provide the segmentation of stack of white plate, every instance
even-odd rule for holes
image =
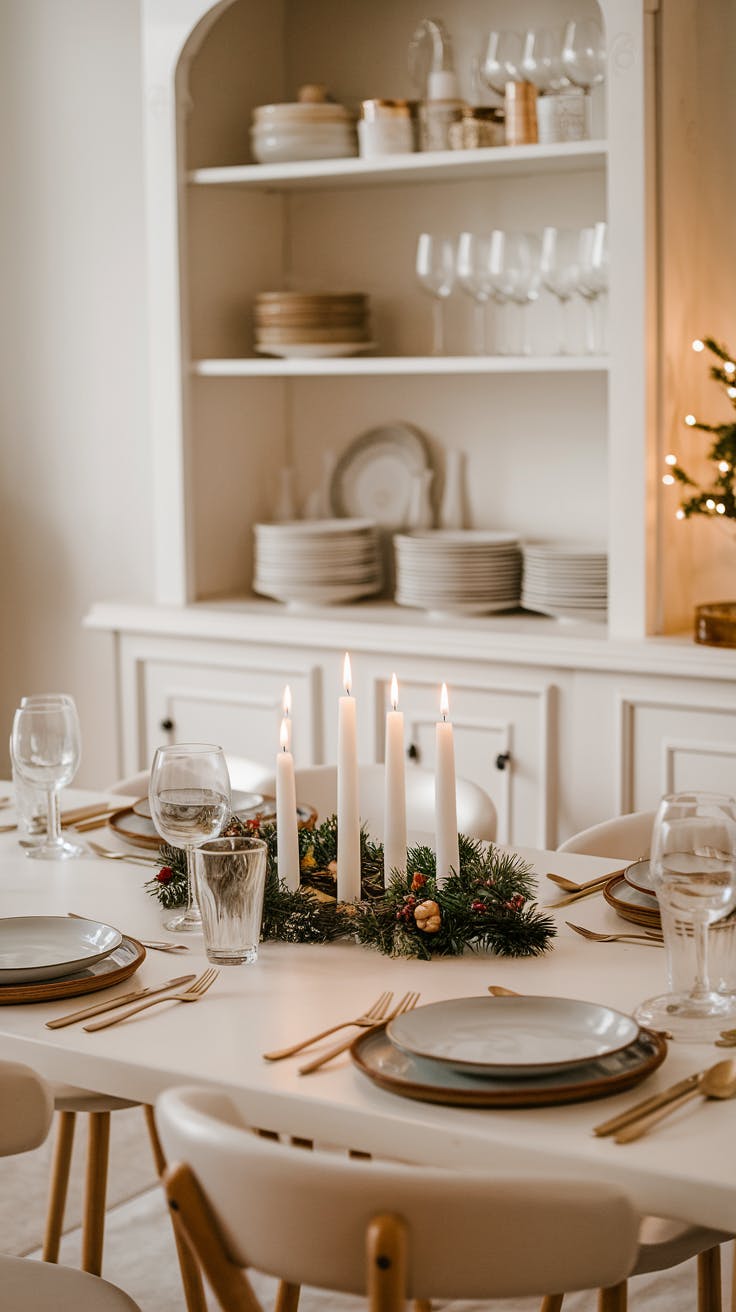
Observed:
[[[396,600],[398,604],[424,609],[434,614],[485,614],[512,609],[519,605],[521,577],[521,552],[518,538],[515,534],[478,530],[426,530],[394,536],[396,559]]]
[[[363,293],[303,293],[280,291],[259,293],[254,304],[255,349],[259,352],[277,356],[300,358],[353,355],[367,349],[372,345],[370,341],[369,297]]]
[[[363,519],[326,519],[255,525],[255,564],[254,591],[292,605],[330,605],[348,602],[379,592],[382,586],[383,574],[375,521]]]
[[[351,157],[358,154],[356,130],[354,117],[344,106],[330,102],[299,101],[295,102],[263,105],[256,108],[251,133],[251,146],[254,157],[260,163],[277,163],[295,161]]]
[[[608,554],[599,544],[569,544],[549,543],[525,544],[522,601],[524,608],[563,619],[605,621],[607,610],[608,580]]]

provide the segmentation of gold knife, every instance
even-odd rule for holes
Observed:
[[[622,1113],[599,1125],[594,1127],[593,1132],[596,1136],[602,1137],[616,1133],[641,1117],[677,1099],[697,1085],[701,1073],[697,1072],[685,1078],[659,1093],[641,1101],[635,1104]]]
[[[196,977],[193,973],[172,979],[160,986],[131,991],[112,1000],[96,1004],[67,1015],[46,1022],[46,1027],[52,1029],[60,1028],[105,1012],[138,1000],[153,996],[181,986],[188,983]]]

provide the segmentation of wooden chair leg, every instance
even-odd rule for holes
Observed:
[[[232,1263],[224,1247],[218,1225],[191,1169],[184,1164],[166,1168],[163,1180],[175,1228],[182,1228],[182,1241],[191,1245],[224,1312],[263,1312],[244,1271]]]
[[[698,1284],[698,1312],[721,1312],[722,1302],[720,1246],[716,1246],[700,1253],[697,1258]]]
[[[172,1215],[172,1224],[186,1305],[188,1312],[207,1312],[207,1305],[200,1268],[196,1258],[174,1221]],[[145,1105],[144,1110],[156,1171],[162,1182],[166,1169],[166,1161],[155,1124],[153,1106]]]
[[[540,1306],[540,1312],[560,1312],[563,1302],[564,1294],[552,1294],[544,1297]]]
[[[301,1286],[297,1284],[292,1284],[282,1280],[279,1283],[274,1303],[274,1312],[297,1312],[300,1298]]]
[[[414,1312],[432,1312],[432,1304],[430,1300],[413,1300],[413,1308]]]
[[[407,1238],[405,1224],[399,1216],[385,1214],[375,1217],[369,1224],[366,1235],[366,1246],[367,1292],[370,1312],[403,1312],[406,1295],[407,1261]]]
[[[98,1276],[101,1274],[104,1236],[106,1194],[109,1154],[110,1126],[110,1112],[89,1112],[88,1117],[88,1142],[82,1232],[82,1270]]]
[[[626,1312],[627,1306],[627,1282],[623,1281],[618,1285],[598,1290],[598,1312]]]
[[[62,1111],[57,1114],[57,1129],[52,1166],[42,1256],[44,1261],[54,1263],[58,1262],[66,1201],[76,1119],[76,1114],[71,1111]]]

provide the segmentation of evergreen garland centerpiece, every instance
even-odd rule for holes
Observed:
[[[300,888],[294,892],[278,876],[275,824],[232,817],[224,834],[260,837],[267,843],[267,869],[261,939],[300,943],[323,943],[349,936],[390,956],[429,960],[433,956],[460,955],[466,948],[509,956],[534,956],[548,950],[556,930],[552,918],[543,914],[532,900],[533,883],[531,867],[515,854],[504,853],[492,845],[459,835],[459,870],[437,885],[434,852],[424,845],[408,848],[406,875],[394,871],[384,888],[383,848],[361,830],[361,900],[349,904],[337,901],[337,821],[335,815],[315,827],[299,829]],[[182,850],[166,846],[160,849],[161,869],[146,886],[166,910],[186,903],[186,856]]]

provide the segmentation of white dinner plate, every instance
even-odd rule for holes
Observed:
[[[632,1017],[602,1005],[573,999],[542,997],[480,997],[450,1000],[420,1007],[389,1022],[386,1034],[398,1048],[427,1060],[445,1063],[462,1072],[495,1075],[499,1073],[534,1076],[596,1060],[621,1050],[636,1040],[641,1029]]]
[[[333,512],[339,516],[368,515],[384,528],[395,529],[406,524],[415,478],[429,467],[427,442],[421,432],[409,425],[397,423],[368,430],[353,441],[337,461],[330,483],[330,499]]]
[[[57,979],[74,973],[108,956],[121,944],[123,936],[119,930],[100,922],[53,916],[25,916],[0,919],[0,984],[10,984]]]
[[[624,871],[625,888],[623,884],[616,890],[618,898],[634,905],[654,910],[658,910],[658,903],[654,889],[650,868],[650,863],[648,859],[635,862]]]

